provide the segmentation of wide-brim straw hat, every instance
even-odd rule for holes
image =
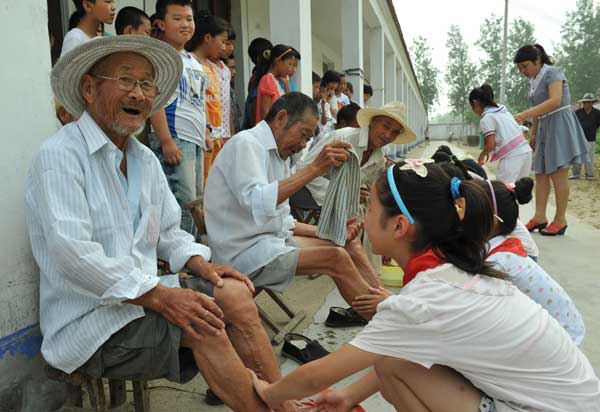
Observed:
[[[398,135],[392,143],[395,144],[403,144],[410,143],[416,140],[416,135],[412,129],[408,125],[406,113],[406,108],[404,104],[398,101],[392,101],[379,108],[365,108],[358,111],[357,116],[357,121],[360,127],[363,128],[369,127],[372,119],[377,116],[386,116],[396,121],[401,124],[403,128],[403,132]]]
[[[153,98],[153,105],[151,114],[164,107],[172,96],[179,83],[183,68],[182,60],[178,52],[170,45],[162,41],[147,36],[127,35],[120,35],[96,38],[77,47],[62,56],[54,67],[51,74],[51,85],[56,98],[69,113],[79,116],[85,111],[86,103],[82,95],[80,87],[82,77],[101,59],[112,54],[122,52],[133,52],[143,56],[152,64],[155,74],[154,81],[158,88],[159,94]]]
[[[584,93],[583,99],[579,100],[580,103],[585,102],[591,102],[593,103],[597,101],[597,98],[591,93],[586,93],[585,95]]]

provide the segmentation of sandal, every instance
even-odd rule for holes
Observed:
[[[355,310],[351,308],[331,307],[327,318],[325,322],[326,326],[335,328],[338,327],[343,327],[364,326],[369,322],[358,314]]]
[[[548,236],[552,236],[563,235],[566,231],[568,225],[561,226],[558,224],[554,222],[553,222],[545,228],[539,231],[541,235]]]
[[[282,356],[286,357],[293,360],[302,365],[321,358],[329,354],[329,352],[317,341],[296,333],[287,333],[284,338],[284,343],[281,352]],[[300,343],[300,345],[294,344],[293,341]],[[299,346],[305,346],[302,348]]]
[[[529,232],[533,232],[536,230],[540,230],[540,231],[548,226],[548,222],[543,223],[539,223],[534,220],[535,219],[530,219],[530,220],[525,226],[528,230]]]

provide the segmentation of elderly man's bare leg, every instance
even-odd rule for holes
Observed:
[[[211,389],[222,399],[227,406],[238,412],[269,411],[268,407],[258,398],[253,388],[250,374],[234,349],[226,334],[222,333],[217,336],[205,336],[200,340],[196,340],[186,334],[182,336],[181,346],[191,348],[198,368]]]
[[[224,279],[224,287],[214,289],[215,302],[223,311],[227,334],[231,345],[245,366],[253,370],[263,379],[269,382],[274,382],[282,378],[280,369],[267,334],[260,321],[257,308],[250,290],[243,283],[233,279]],[[298,410],[289,401],[281,411],[290,412]],[[218,389],[210,384],[211,389],[220,396]],[[225,401],[225,397],[220,398]]]
[[[335,245],[331,242],[316,238],[300,236],[294,237],[300,248],[296,275],[324,274],[330,276],[336,284],[342,296],[347,303],[351,304],[357,296],[367,293],[369,285],[365,280],[359,271],[347,249]]]

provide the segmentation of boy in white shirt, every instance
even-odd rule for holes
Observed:
[[[73,13],[78,15],[78,21],[77,26],[68,31],[63,41],[61,52],[61,56],[76,47],[89,41],[93,38],[97,36],[99,29],[102,24],[112,24],[115,16],[115,0],[73,0],[77,10]]]

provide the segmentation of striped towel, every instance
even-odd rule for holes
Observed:
[[[359,159],[357,154],[353,148],[348,150],[351,154],[350,158],[342,165],[331,172],[330,179],[325,199],[321,211],[316,233],[319,238],[333,241],[335,243],[340,246],[345,246],[347,233],[346,222],[349,217],[358,216],[360,211],[360,191],[361,175]]]

